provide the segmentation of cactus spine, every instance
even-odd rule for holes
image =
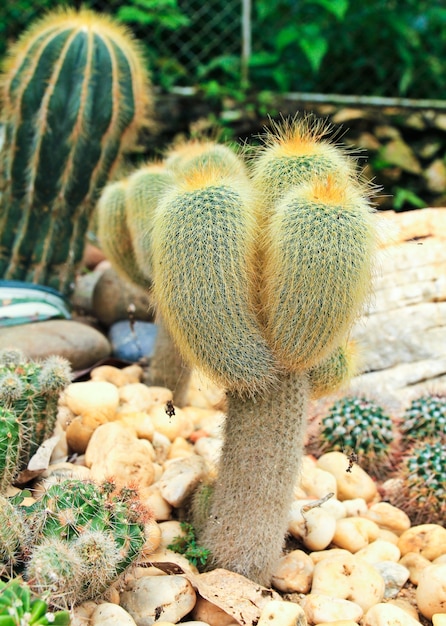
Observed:
[[[148,82],[142,67],[142,58],[137,45],[126,30],[105,17],[86,10],[64,10],[50,14],[30,28],[11,50],[2,82],[6,135],[0,167],[0,177],[3,189],[0,225],[0,274],[4,279],[19,280],[48,285],[66,294],[70,292],[74,278],[74,272],[82,257],[84,237],[94,205],[112,169],[116,167],[124,150],[128,150],[134,142],[137,130],[145,123],[149,101]]]
[[[69,384],[71,371],[68,361],[58,356],[51,356],[42,362],[31,361],[17,351],[0,351],[0,492],[3,492],[26,465],[38,448],[53,432],[57,415],[57,405],[60,392]]]

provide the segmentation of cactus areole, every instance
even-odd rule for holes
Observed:
[[[145,123],[149,101],[148,83],[138,46],[124,28],[113,23],[110,19],[87,10],[76,11],[64,10],[50,14],[30,28],[11,49],[2,78],[2,115],[5,126],[5,139],[0,162],[0,180],[2,191],[0,225],[0,277],[7,280],[17,280],[50,286],[65,294],[72,289],[75,269],[81,259],[88,222],[100,191],[125,150],[133,146],[138,129]]]

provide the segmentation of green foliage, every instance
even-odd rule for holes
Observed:
[[[392,419],[384,412],[383,408],[374,402],[362,397],[349,396],[341,399],[334,403],[326,417],[322,419],[321,427],[317,442],[315,446],[320,452],[339,451],[356,454],[358,464],[373,476],[381,477],[388,471],[391,458],[391,447],[395,437],[395,431]]]
[[[0,581],[0,624],[3,626],[46,626],[51,624],[53,626],[69,626],[70,622],[70,617],[68,611],[58,611],[55,613],[50,612],[46,600],[31,593],[29,586],[20,577],[6,582]]]
[[[425,395],[412,401],[410,405],[406,410],[402,418],[400,429],[405,441],[410,440],[422,441],[431,438],[437,438],[441,441],[446,442],[446,396],[433,395]]]
[[[185,522],[181,522],[180,526],[186,535],[175,537],[171,544],[168,545],[168,549],[183,555],[195,566],[204,566],[209,558],[210,556],[210,551],[206,548],[197,545],[197,541],[194,528],[190,523]]]

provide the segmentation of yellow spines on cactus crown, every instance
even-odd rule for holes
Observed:
[[[336,348],[331,354],[309,370],[308,375],[311,399],[317,399],[335,391],[347,383],[356,372],[357,364],[357,351],[355,342],[349,342]]]
[[[132,79],[134,113],[133,117],[134,123],[128,126],[121,140],[121,150],[125,151],[133,147],[138,132],[145,125],[150,127],[154,124],[149,120],[153,110],[153,100],[151,94],[149,76],[145,69],[146,65],[142,46],[134,36],[129,28],[107,15],[85,8],[78,11],[67,7],[62,7],[54,10],[32,23],[31,27],[26,30],[15,44],[10,47],[3,68],[1,84],[1,99],[4,104],[4,112],[8,114],[8,107],[14,106],[7,96],[9,89],[9,81],[13,80],[19,69],[29,58],[33,58],[35,64],[39,59],[39,51],[36,47],[39,41],[45,44],[64,30],[72,30],[74,34],[81,31],[88,31],[93,36],[99,37],[110,50],[116,47],[123,53],[131,71]],[[27,71],[30,78],[35,69],[33,63],[29,63]],[[82,133],[88,133],[89,128],[81,128]],[[26,85],[27,81],[23,79],[23,84]],[[16,115],[20,115],[20,111],[16,111]]]
[[[185,360],[203,371],[211,378],[223,386],[236,392],[252,394],[263,391],[275,378],[275,366],[273,357],[260,331],[254,310],[253,299],[256,278],[254,264],[257,242],[257,225],[255,219],[255,205],[249,179],[237,175],[232,178],[212,167],[193,171],[161,200],[155,215],[153,235],[154,281],[155,299],[165,325]]]
[[[312,368],[341,343],[362,309],[370,290],[372,258],[376,242],[374,220],[368,200],[358,185],[343,181],[338,183],[329,177],[324,180],[319,178],[297,187],[273,207],[270,220],[265,230],[262,248],[264,259],[261,299],[262,313],[266,336],[280,362],[287,368],[297,371]]]
[[[148,289],[151,285],[150,280],[140,269],[137,263],[130,234],[127,226],[126,215],[126,192],[128,185],[128,181],[124,180],[107,185],[104,189],[97,206],[97,225],[98,237],[102,250],[116,271],[127,280],[140,287]]]
[[[161,198],[174,184],[173,174],[167,171],[161,163],[150,163],[135,171],[128,179],[126,193],[126,221],[129,234],[131,239],[136,263],[144,276],[148,279],[152,280],[153,273],[152,244],[153,219],[156,208]]]
[[[180,143],[170,149],[166,154],[165,163],[166,168],[171,169],[176,175],[187,176],[195,171],[203,171],[207,169],[216,169],[218,176],[227,175],[232,177],[238,173],[244,176],[247,174],[244,162],[238,156],[232,149],[225,145],[217,143],[211,140],[200,140],[196,139]]]
[[[268,206],[273,202],[282,198],[294,185],[299,184],[314,176],[331,174],[338,175],[344,178],[353,174],[355,169],[354,160],[347,155],[346,151],[325,138],[331,127],[325,122],[309,114],[301,118],[294,117],[284,120],[280,123],[273,123],[271,129],[264,135],[264,145],[254,153],[255,158],[252,163],[252,171],[254,184],[261,193],[264,205]]]

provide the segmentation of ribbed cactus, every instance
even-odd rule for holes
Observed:
[[[69,363],[61,357],[51,356],[41,362],[30,361],[17,350],[2,350],[0,354],[0,494],[8,487],[17,475],[26,465],[38,448],[53,432],[57,416],[57,405],[60,393],[69,383],[71,372]]]
[[[413,524],[430,523],[446,526],[446,447],[444,442],[429,438],[427,441],[414,444],[406,453],[394,474],[395,480],[389,481],[391,487],[385,490],[385,496],[393,504],[407,513]]]
[[[175,149],[167,155],[166,165],[174,174],[175,184],[161,197],[154,212],[153,225],[147,222],[146,258],[152,260],[154,300],[167,329],[187,363],[202,370],[227,389],[228,413],[218,477],[210,497],[210,513],[205,522],[199,496],[195,500],[199,542],[211,550],[213,564],[230,568],[267,585],[283,544],[293,486],[297,478],[307,400],[338,387],[353,372],[355,351],[347,344],[349,330],[361,311],[370,288],[372,256],[376,242],[374,223],[366,191],[357,179],[354,163],[345,152],[323,139],[327,128],[306,118],[301,122],[294,119],[274,128],[263,149],[253,157],[251,179],[238,155],[200,141]]]
[[[318,454],[330,451],[340,451],[356,455],[358,464],[374,477],[383,478],[391,468],[394,451],[393,446],[396,436],[396,429],[391,417],[385,413],[384,409],[375,402],[363,397],[347,396],[335,402],[330,409],[328,415],[322,419],[319,436],[310,449]]]
[[[29,586],[21,578],[15,578],[6,582],[0,581],[0,625],[5,626],[69,626],[70,622],[70,616],[68,611],[57,611],[54,613],[49,610],[47,602],[41,598],[31,593]]]
[[[9,571],[23,560],[23,555],[25,550],[29,545],[31,534],[25,519],[25,512],[19,507],[14,505],[10,500],[4,496],[0,495],[0,574],[6,573],[3,570]]]
[[[87,10],[62,10],[48,15],[31,27],[11,49],[2,80],[3,117],[6,131],[0,166],[0,180],[2,190],[0,224],[0,278],[48,285],[67,295],[72,289],[75,270],[82,258],[84,239],[90,217],[100,192],[124,152],[133,146],[138,129],[146,123],[150,94],[139,48],[126,29],[106,17]]]
[[[431,395],[424,395],[412,401],[402,417],[400,428],[404,441],[411,441],[415,440],[419,441],[434,437],[436,437],[446,443],[446,396],[433,394]]]

